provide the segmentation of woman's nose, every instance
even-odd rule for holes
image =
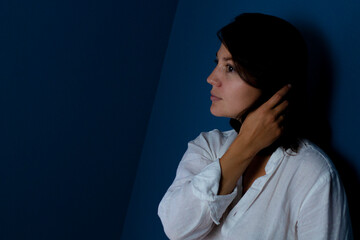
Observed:
[[[216,67],[209,76],[208,75],[207,82],[210,84],[214,86],[220,87],[218,86],[220,86],[220,82],[217,76],[216,75]]]

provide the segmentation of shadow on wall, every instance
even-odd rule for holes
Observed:
[[[358,176],[355,169],[345,157],[332,146],[332,137],[329,119],[332,107],[331,105],[334,81],[333,77],[336,70],[333,65],[330,52],[327,47],[326,41],[321,35],[321,31],[307,25],[300,28],[307,43],[309,55],[309,72],[307,88],[308,92],[307,96],[308,118],[311,124],[307,124],[309,127],[309,138],[326,152],[332,160],[338,171],[346,191],[349,206],[353,229],[354,239],[360,239],[360,229],[356,228],[360,225],[359,217],[360,213],[359,201],[360,203],[360,194],[357,194],[360,185]]]

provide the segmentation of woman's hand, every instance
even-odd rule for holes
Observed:
[[[240,130],[238,138],[242,138],[242,143],[247,145],[248,149],[250,155],[256,155],[260,151],[265,148],[269,146],[281,136],[283,132],[283,122],[284,118],[283,111],[287,108],[289,104],[287,100],[282,101],[283,97],[287,94],[291,87],[289,84],[281,89],[266,102],[258,108],[249,114],[244,121]]]
[[[237,181],[243,174],[257,153],[263,149],[269,146],[280,137],[283,131],[282,123],[285,117],[282,114],[289,104],[288,101],[282,101],[283,97],[290,89],[290,84],[281,89],[266,102],[247,116],[242,125],[238,135],[224,155],[220,158],[221,174],[221,179],[218,194],[222,195],[231,193],[236,185]]]

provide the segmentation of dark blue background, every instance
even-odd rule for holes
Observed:
[[[209,86],[205,79],[214,66],[213,61],[219,45],[215,32],[241,12],[263,12],[285,18],[299,28],[307,40],[310,51],[310,63],[309,102],[316,116],[308,116],[313,119],[326,119],[328,126],[319,129],[318,139],[338,165],[346,187],[353,217],[359,215],[357,192],[359,188],[360,158],[358,153],[360,129],[357,125],[360,121],[359,105],[360,43],[360,4],[357,0],[341,1],[310,0],[272,1],[261,0],[247,1],[225,0],[172,1],[160,0],[150,1],[140,0],[128,1],[102,0],[88,1],[0,0],[0,120],[0,239],[166,239],[157,212],[158,203],[175,176],[175,170],[189,142],[201,132],[217,128],[224,130],[229,129],[228,120],[212,117],[209,111]]]
[[[0,240],[15,239],[120,239],[123,225],[151,109],[176,8],[177,1],[155,0],[116,1],[108,0],[83,1],[73,0],[0,0],[0,120]]]

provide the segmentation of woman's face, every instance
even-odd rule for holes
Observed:
[[[207,79],[207,82],[212,85],[211,96],[212,104],[210,110],[214,116],[234,118],[239,119],[244,112],[261,96],[261,90],[253,87],[244,81],[235,70],[235,66],[230,53],[222,43],[216,55],[217,65],[213,71]]]

